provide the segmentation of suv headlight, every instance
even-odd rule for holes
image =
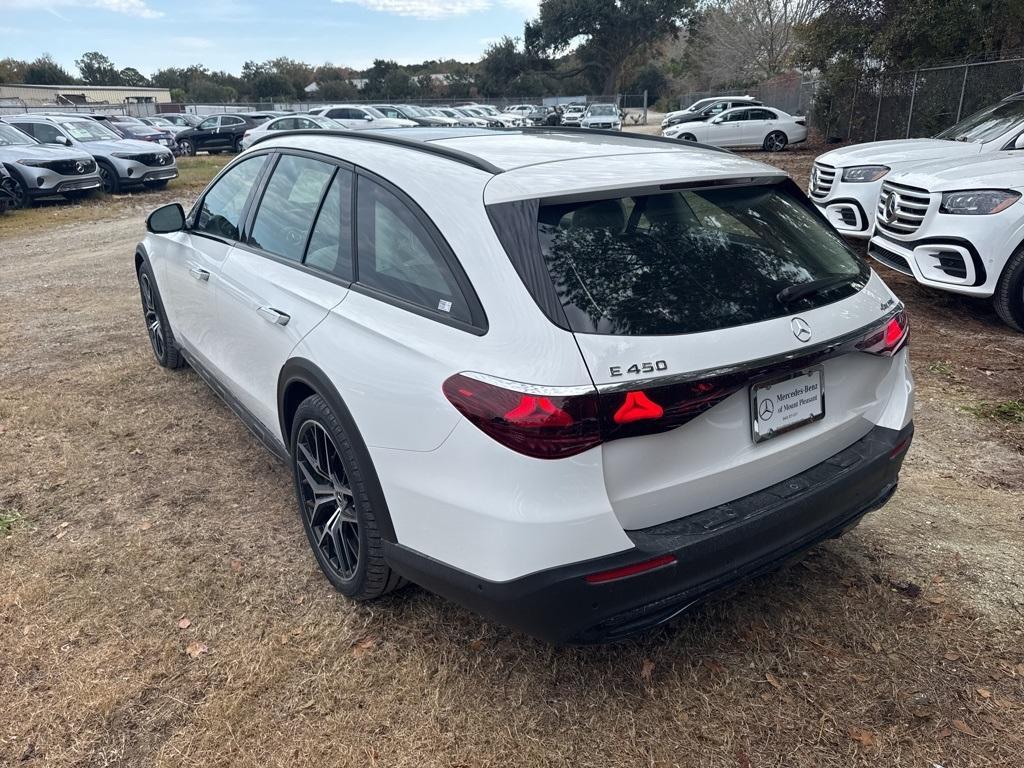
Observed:
[[[1006,209],[1022,196],[1019,192],[1008,190],[969,190],[943,193],[939,213],[959,215],[985,215],[994,214]]]
[[[865,166],[856,166],[843,169],[841,180],[845,182],[862,183],[878,181],[882,178],[890,171],[889,167],[882,165],[869,165]]]

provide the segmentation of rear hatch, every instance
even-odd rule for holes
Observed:
[[[802,472],[843,450],[871,430],[897,384],[903,386],[893,355],[905,339],[905,319],[890,291],[823,221],[791,181],[782,177],[749,177],[677,182],[515,201],[488,207],[496,230],[528,287],[552,321],[572,331],[601,398],[604,476],[608,494],[620,523],[628,530],[658,524],[740,498]],[[546,283],[524,264],[533,242],[547,278]],[[534,241],[522,234],[532,224]]]

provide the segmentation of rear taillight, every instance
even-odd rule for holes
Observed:
[[[800,117],[802,118],[798,118],[793,122],[798,125],[805,126],[805,118]]]
[[[634,576],[671,565],[677,562],[676,556],[670,554],[666,554],[647,561],[633,564],[618,568],[586,575],[583,579],[590,584],[601,584]]]
[[[249,137],[251,135],[252,131],[250,130],[246,130],[243,134],[243,138]]]
[[[578,454],[601,443],[597,392],[591,389],[536,388],[511,382],[486,381],[457,373],[444,382],[443,391],[448,400],[474,425],[501,444],[520,453],[537,458],[550,459],[564,458]]]
[[[905,310],[900,310],[879,329],[871,333],[856,346],[859,350],[873,354],[890,357],[898,353],[909,342],[909,319]]]

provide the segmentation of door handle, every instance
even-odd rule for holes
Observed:
[[[191,276],[200,281],[206,282],[209,280],[210,274],[207,270],[197,267],[190,267],[189,272]]]
[[[265,319],[270,322],[283,326],[287,325],[290,320],[290,316],[271,307],[265,306],[259,306],[256,311]]]

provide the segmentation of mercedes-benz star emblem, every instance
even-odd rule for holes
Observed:
[[[890,193],[884,205],[883,212],[883,219],[888,223],[895,221],[897,217],[897,211],[899,203],[899,199],[898,195],[894,193]]]
[[[809,325],[804,319],[798,317],[794,317],[791,322],[791,329],[796,339],[803,343],[809,342],[813,334]]]
[[[85,164],[81,161],[76,161],[75,168],[77,174],[81,174],[85,172]]]
[[[765,421],[770,419],[774,413],[774,405],[770,399],[763,399],[759,407],[759,413],[760,419]]]
[[[162,154],[158,156],[158,163],[162,165],[166,164],[167,162],[167,156],[164,154]]]

